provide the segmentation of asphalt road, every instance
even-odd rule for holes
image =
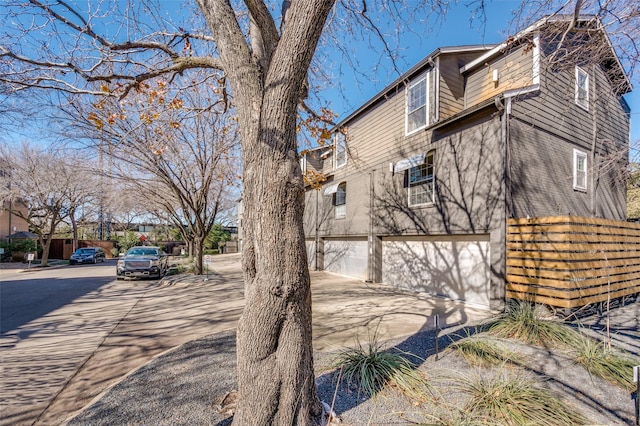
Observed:
[[[0,425],[33,424],[54,401],[77,371],[90,357],[120,321],[154,282],[115,282],[115,260],[95,265],[81,265],[23,271],[8,269],[0,270],[0,393]]]

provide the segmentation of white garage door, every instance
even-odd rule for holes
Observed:
[[[489,243],[485,241],[427,241],[383,240],[382,245],[382,279],[384,283],[421,292],[426,292],[487,306],[489,305]]]
[[[324,244],[324,270],[342,275],[364,280],[368,280],[368,265],[367,260],[368,244],[366,239],[361,240],[357,239],[341,240],[325,239]]]

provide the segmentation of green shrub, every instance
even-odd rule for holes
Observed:
[[[520,358],[513,352],[509,351],[486,339],[475,336],[468,336],[449,345],[448,349],[456,351],[459,354],[470,364],[476,366],[500,365],[506,362],[521,362]]]

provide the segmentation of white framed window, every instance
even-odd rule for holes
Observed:
[[[409,85],[407,89],[406,102],[406,134],[409,134],[428,126],[429,108],[429,83],[428,79],[429,73],[426,73],[420,77]]]
[[[346,182],[341,182],[337,187],[336,191],[334,195],[334,202],[335,218],[342,218],[346,217]]]
[[[573,152],[573,187],[575,190],[586,191],[587,189],[587,153],[574,149]]]
[[[347,144],[345,135],[343,133],[337,132],[334,138],[335,160],[335,168],[341,167],[345,165],[347,161]]]
[[[415,206],[429,204],[433,203],[434,197],[434,152],[427,154],[423,163],[410,168],[408,171],[408,180],[409,206]]]
[[[576,66],[575,71],[575,103],[586,110],[589,110],[589,76],[587,72],[580,67]]]

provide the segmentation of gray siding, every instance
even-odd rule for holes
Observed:
[[[540,94],[513,101],[512,110],[509,173],[513,200],[511,213],[514,217],[537,216],[564,214],[594,216],[622,220],[626,219],[626,188],[624,177],[629,130],[629,118],[600,66],[591,66],[586,68],[590,76],[589,111],[575,104],[574,96],[575,69],[548,71],[542,73]],[[587,192],[573,190],[573,148],[588,153],[588,179]]]
[[[319,191],[309,188],[306,194],[305,229],[312,266],[364,276],[364,251],[366,246],[366,276],[376,282],[386,278],[395,285],[413,287],[476,301],[498,309],[504,296],[506,217],[544,216],[570,214],[625,219],[625,186],[619,175],[626,163],[617,157],[628,145],[629,119],[600,67],[589,67],[591,106],[587,112],[574,103],[574,71],[547,71],[541,58],[540,90],[504,100],[501,96],[507,90],[532,86],[534,82],[534,49],[526,42],[461,76],[459,68],[477,57],[479,53],[439,55],[437,63],[438,72],[431,72],[430,89],[439,89],[439,96],[430,100],[433,114],[440,122],[473,106],[478,106],[448,123],[421,130],[407,136],[405,132],[405,91],[402,85],[369,105],[346,123],[348,159],[344,167],[334,169],[331,157],[319,164],[328,178]],[[409,207],[406,171],[393,173],[393,165],[406,158],[426,152],[434,152],[435,195],[433,204]],[[588,191],[573,190],[573,148],[589,153]],[[346,181],[346,218],[335,218],[334,197],[323,195],[326,186]],[[432,254],[442,248],[442,265],[434,261]],[[463,276],[470,270],[479,271],[467,284]],[[498,96],[506,110],[486,101]],[[483,289],[481,276],[488,270],[489,282]],[[494,69],[498,70],[498,85],[492,82]],[[411,267],[420,272],[420,276],[411,273]],[[392,253],[394,260],[384,259]]]

